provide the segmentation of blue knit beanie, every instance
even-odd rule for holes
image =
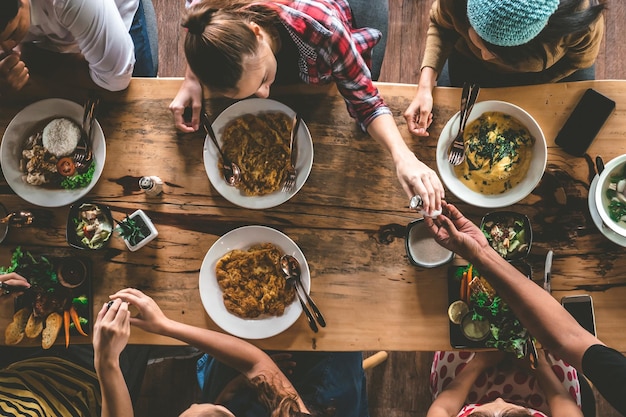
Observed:
[[[482,39],[494,45],[505,47],[523,45],[537,36],[547,24],[549,18],[557,9],[559,5],[559,0],[467,0],[467,14],[471,26]]]

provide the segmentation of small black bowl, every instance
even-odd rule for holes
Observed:
[[[519,260],[527,257],[531,249],[533,237],[530,221],[526,215],[511,211],[498,211],[486,214],[482,219],[480,227],[492,247],[504,258],[509,261]],[[504,230],[504,236],[508,233],[509,227],[512,227],[516,233],[514,238],[509,240],[509,244],[508,248],[503,245],[499,245],[493,242],[495,241],[490,232],[497,226],[500,230]]]
[[[452,260],[454,253],[444,248],[438,244],[430,234],[422,217],[412,221],[407,225],[405,246],[407,255],[411,264],[426,268],[434,268],[445,264]]]
[[[106,247],[110,241],[114,226],[114,221],[109,207],[101,204],[84,201],[73,204],[70,207],[66,229],[66,240],[70,246],[79,249],[96,250]],[[77,224],[76,222],[79,218],[79,212],[84,205],[91,205],[96,206],[100,209],[101,213],[99,217],[99,222],[107,222],[111,227],[111,234],[99,246],[92,248],[83,243],[77,234],[76,229]]]

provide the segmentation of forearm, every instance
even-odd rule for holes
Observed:
[[[427,92],[431,94],[436,84],[438,74],[437,74],[436,70],[431,67],[425,67],[421,69],[420,77],[418,83],[418,93],[423,92],[421,91]]]
[[[539,385],[543,392],[552,413],[552,417],[573,417],[582,416],[582,412],[570,394],[558,379],[552,370],[550,364],[544,363],[539,366],[535,373]]]
[[[278,369],[267,354],[253,345],[235,337],[222,333],[192,326],[170,320],[168,320],[165,324],[160,334],[180,340],[201,350],[208,353],[219,361],[235,369],[249,378],[256,376],[260,368],[267,367]]]
[[[116,417],[118,416],[133,417],[133,405],[122,373],[119,364],[119,360],[103,361],[95,358],[95,366],[100,386],[102,398],[102,417]]]
[[[385,147],[392,157],[395,163],[402,159],[405,155],[414,153],[409,148],[400,133],[392,116],[388,114],[384,114],[377,117],[371,122],[367,128],[367,130],[371,137],[375,139]]]
[[[493,250],[485,250],[475,256],[471,256],[469,260],[492,285],[498,293],[507,303],[518,318],[534,337],[538,339],[545,348],[557,356],[562,358],[580,370],[582,357],[588,347],[601,342],[582,328],[570,314],[549,294],[532,281],[528,279]]]
[[[427,417],[449,416],[456,415],[465,403],[465,400],[474,382],[485,369],[484,365],[480,361],[471,359],[463,369],[454,379],[437,397],[433,402],[428,412]]]

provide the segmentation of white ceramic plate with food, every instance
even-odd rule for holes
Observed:
[[[199,279],[199,289],[202,302],[205,309],[213,321],[222,329],[235,336],[248,339],[261,339],[270,337],[278,334],[289,328],[298,318],[302,312],[302,308],[296,298],[285,310],[283,315],[250,319],[241,318],[229,312],[224,305],[222,291],[219,286],[215,272],[217,263],[224,255],[235,249],[245,250],[256,244],[270,243],[280,249],[282,253],[294,256],[301,265],[301,281],[307,293],[310,293],[310,273],[306,258],[295,242],[278,230],[268,227],[255,225],[242,227],[232,230],[221,237],[214,243],[205,256],[201,267]]]
[[[507,102],[493,100],[489,101],[477,102],[471,112],[467,125],[486,112],[500,112],[512,116],[524,125],[535,139],[530,165],[526,174],[519,184],[502,193],[490,195],[477,192],[465,185],[457,176],[454,170],[454,166],[448,162],[448,150],[459,129],[459,115],[458,111],[446,124],[440,135],[437,146],[436,158],[439,174],[446,187],[457,197],[467,203],[478,207],[493,208],[507,207],[516,203],[523,199],[531,193],[542,178],[547,162],[547,150],[545,137],[540,127],[533,117],[520,107]]]
[[[95,171],[91,183],[86,187],[70,190],[59,188],[49,188],[29,184],[24,181],[20,165],[22,151],[28,136],[34,133],[34,129],[43,121],[57,117],[65,117],[71,119],[80,125],[82,124],[83,108],[80,104],[64,99],[52,98],[36,102],[24,108],[11,120],[4,133],[0,147],[0,161],[5,179],[13,191],[24,200],[35,205],[46,207],[59,207],[69,205],[83,198],[96,184],[102,173],[106,157],[106,147],[104,135],[100,125],[95,119],[93,127],[93,148]]]
[[[595,200],[599,177],[597,174],[593,179],[589,187],[588,202],[591,217],[595,225],[602,234],[608,239],[614,243],[623,247],[626,247],[626,238],[616,233],[605,225],[596,204]]]
[[[297,160],[296,165],[296,180],[295,185],[290,192],[284,192],[280,190],[261,196],[248,196],[238,189],[227,184],[218,166],[219,152],[209,137],[206,136],[203,151],[203,156],[205,168],[210,181],[214,188],[227,200],[241,207],[252,209],[263,209],[277,206],[289,200],[300,190],[305,183],[311,171],[313,160],[313,142],[306,123],[302,119],[296,137]],[[212,126],[221,147],[222,141],[221,136],[224,129],[231,121],[246,114],[258,114],[264,112],[282,112],[291,118],[295,117],[295,112],[290,108],[282,103],[270,99],[252,98],[237,102],[226,109],[215,119]]]

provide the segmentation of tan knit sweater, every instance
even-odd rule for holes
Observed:
[[[577,70],[590,67],[594,63],[599,51],[601,41],[604,34],[604,19],[602,16],[591,25],[587,31],[562,37],[557,43],[551,44],[542,43],[538,45],[534,53],[512,65],[497,58],[491,61],[483,61],[486,68],[492,71],[501,72],[543,72],[540,82],[555,82],[569,75]],[[430,67],[440,73],[446,60],[454,48],[466,56],[473,56],[482,61],[480,50],[471,41],[468,34],[470,27],[466,12],[467,2],[463,0],[435,0],[431,8],[429,29],[427,34],[425,52],[421,68]]]

